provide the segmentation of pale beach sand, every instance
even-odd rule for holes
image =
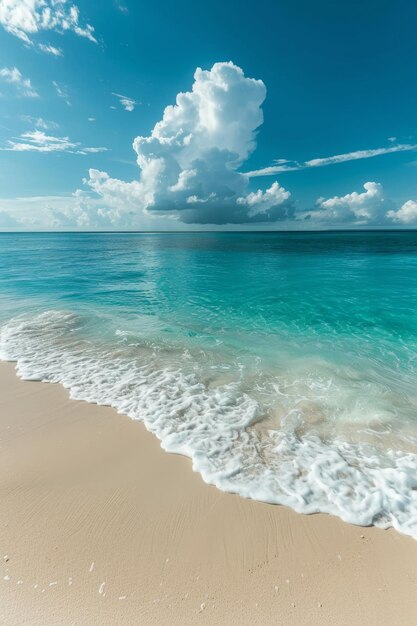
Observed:
[[[301,516],[286,508],[247,500],[206,485],[193,471],[189,459],[164,453],[155,437],[147,432],[142,424],[117,414],[114,410],[69,400],[67,393],[61,386],[19,381],[11,364],[0,362],[0,623],[9,625],[195,625],[295,625],[414,626],[417,622],[417,542],[392,530],[354,527],[326,515]]]

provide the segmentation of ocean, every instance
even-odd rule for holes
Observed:
[[[302,233],[0,233],[0,359],[17,362],[18,375],[25,379],[58,382],[67,388],[73,398],[115,407],[118,411],[143,422],[159,439],[164,450],[190,456],[194,470],[219,489],[270,503],[287,505],[301,513],[326,512],[354,524],[392,527],[417,539],[417,231]]]

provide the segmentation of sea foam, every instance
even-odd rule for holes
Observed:
[[[335,515],[350,523],[394,528],[417,539],[417,455],[411,452],[344,440],[341,436],[323,437],[313,432],[299,430],[284,418],[279,428],[259,427],[265,412],[258,400],[246,391],[240,380],[220,382],[211,387],[198,377],[198,368],[173,366],[156,351],[138,352],[135,356],[118,346],[117,350],[93,343],[80,335],[81,318],[73,313],[62,311],[48,311],[33,317],[23,316],[12,319],[0,329],[0,359],[17,362],[17,372],[20,378],[60,383],[68,389],[72,398],[110,406],[134,419],[143,421],[147,429],[157,436],[165,450],[191,457],[194,471],[200,472],[204,481],[228,492],[270,503],[287,505],[301,513],[323,512]],[[184,354],[184,362],[190,359]]]

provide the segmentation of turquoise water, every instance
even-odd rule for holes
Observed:
[[[417,537],[417,232],[391,232],[286,233],[88,234],[0,234],[0,349],[2,358],[17,361],[20,376],[64,383],[74,397],[113,406],[133,418],[143,420],[167,450],[189,455],[206,481],[248,497],[288,505],[301,512],[327,511],[353,523],[391,526]]]

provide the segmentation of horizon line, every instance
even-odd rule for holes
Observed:
[[[174,234],[200,234],[204,233],[221,234],[255,234],[259,233],[264,234],[268,233],[272,234],[299,233],[330,233],[355,232],[359,233],[366,232],[417,232],[417,227],[411,228],[402,228],[344,228],[322,229],[296,229],[274,230],[215,230],[211,229],[203,230],[111,230],[18,230],[0,230],[0,235],[9,234]]]

